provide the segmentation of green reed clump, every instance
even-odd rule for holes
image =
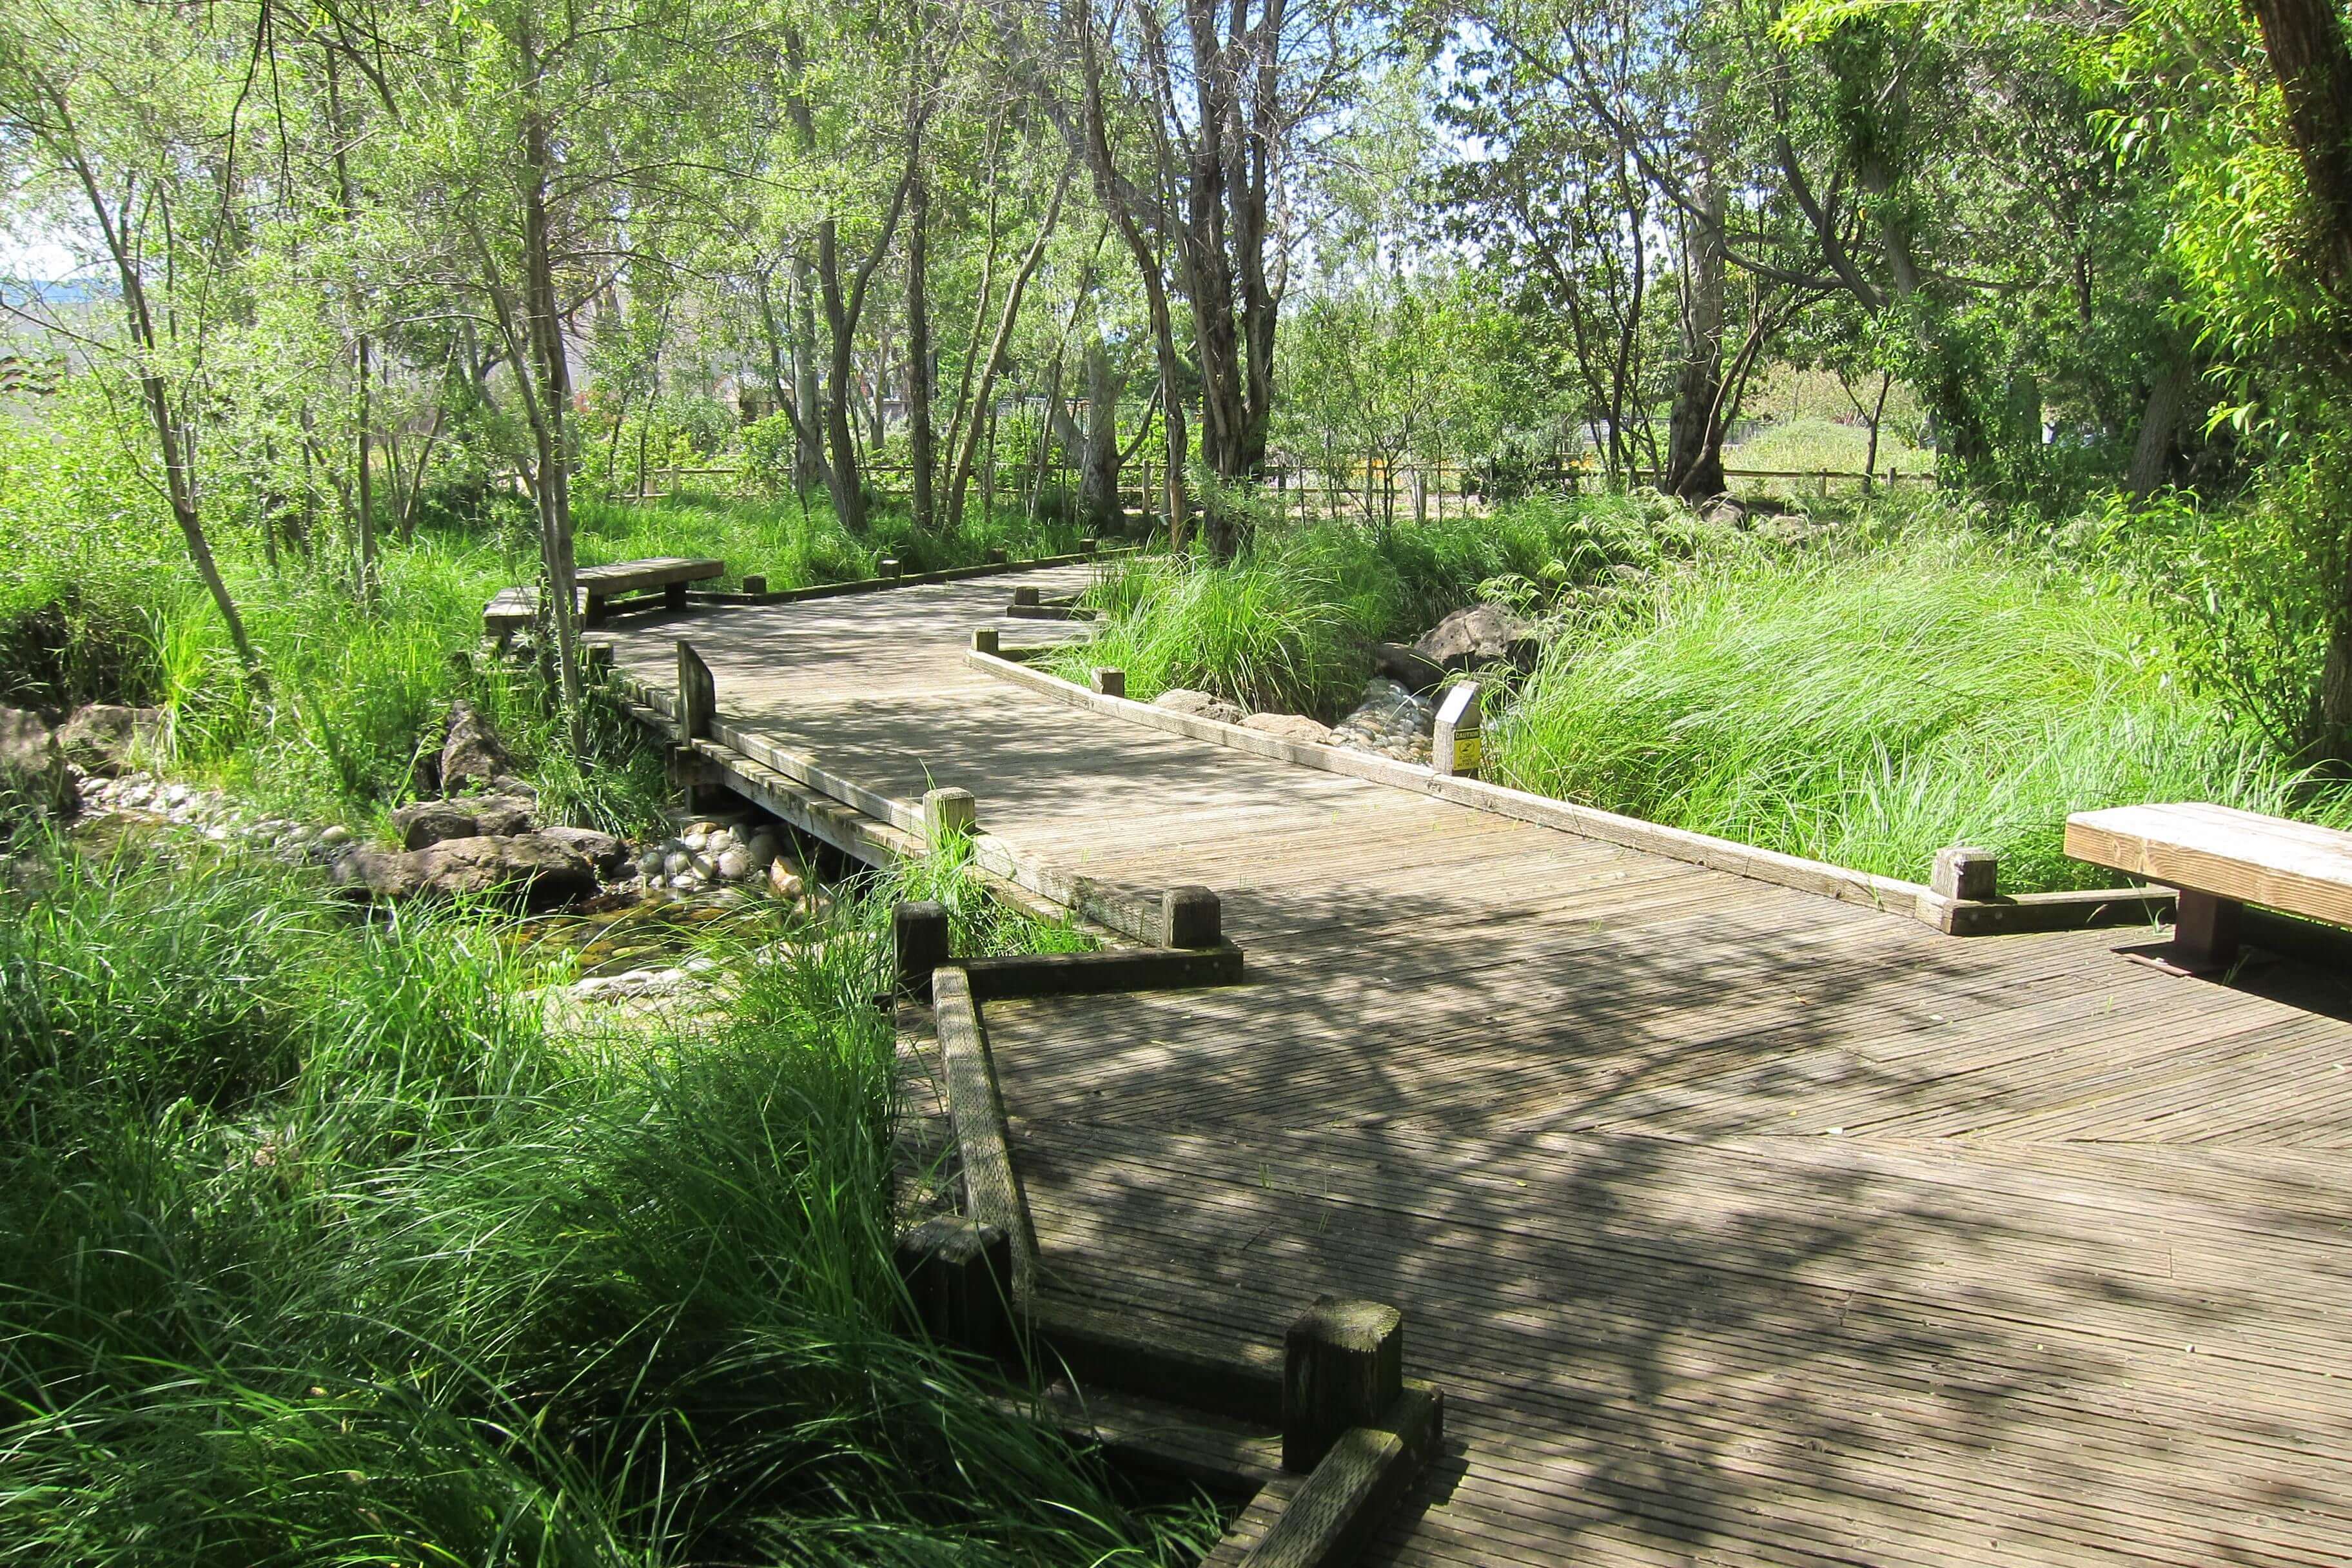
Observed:
[[[2113,877],[2063,855],[2063,820],[2070,812],[2132,802],[2195,798],[2336,821],[2352,816],[2345,795],[2313,795],[2277,757],[2175,679],[2160,623],[2122,587],[1949,523],[1927,521],[1890,534],[1856,529],[1847,542],[1800,552],[1755,542],[1715,550],[1639,592],[1605,598],[1573,615],[1511,707],[1490,729],[1490,748],[1503,779],[1520,787],[1871,871],[1921,879],[1939,846],[1965,840],[2001,851],[2003,887],[2015,891],[2104,884]]]
[[[11,862],[0,908],[0,1049],[9,1065],[0,1173],[0,1535],[26,1561],[156,1564],[430,1562],[592,1565],[704,1563],[1164,1563],[1196,1549],[1204,1515],[1133,1513],[1087,1458],[992,1401],[978,1372],[907,1331],[891,1254],[896,1076],[889,1025],[869,1004],[884,959],[859,922],[768,963],[731,954],[740,983],[729,1016],[616,1045],[551,1037],[499,920],[454,909],[363,922],[288,874],[228,857],[84,859],[52,843]]]
[[[1265,526],[1241,555],[1222,564],[1199,557],[1139,557],[1115,564],[1087,599],[1105,617],[1097,639],[1057,656],[1053,668],[1078,679],[1090,664],[1123,668],[1130,695],[1143,700],[1179,686],[1204,689],[1250,709],[1302,712],[1331,719],[1354,702],[1371,670],[1375,640],[1411,640],[1454,609],[1492,597],[1531,605],[1565,587],[1593,581],[1619,564],[1648,567],[1688,553],[1709,531],[1678,507],[1641,498],[1530,499],[1486,518],[1458,518],[1378,528],[1346,520]]]

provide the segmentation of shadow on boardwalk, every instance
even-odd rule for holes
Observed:
[[[2104,1076],[2128,1089],[2134,1055],[2115,1041],[2168,1013],[2178,1039],[2243,998],[2121,965],[2114,938],[1974,944],[1927,938],[1898,922],[1803,899],[1749,931],[1716,914],[1675,940],[1672,912],[1626,924],[1533,916],[1461,952],[1425,934],[1492,920],[1492,905],[1387,898],[1368,930],[1358,900],[1338,895],[1237,900],[1249,927],[1272,933],[1262,979],[1236,991],[995,1007],[990,1025],[1052,1279],[1073,1295],[1264,1342],[1318,1291],[1373,1297],[1405,1308],[1413,1370],[1448,1386],[1458,1459],[1388,1531],[1384,1561],[2122,1560],[2283,1562],[2351,1538],[2341,1473],[2352,1422],[2310,1356],[2345,1372],[2342,1254],[2296,1242],[2340,1235],[2352,1204],[2297,1157],[2042,1140],[1915,1136],[1905,1125],[2082,1101]],[[2331,1327],[2318,1342],[2294,1313],[2322,1303]]]

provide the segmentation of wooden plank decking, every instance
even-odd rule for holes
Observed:
[[[1214,886],[1251,977],[1211,991],[991,1002],[987,1023],[1050,1291],[1265,1343],[1319,1289],[1370,1295],[1405,1309],[1408,1373],[1446,1386],[1449,1453],[1373,1553],[1392,1563],[2345,1563],[2352,1542],[2352,977],[2279,963],[2221,984],[2129,963],[2149,930],[1956,940],[1906,918],[1740,879],[1356,780],[1261,760],[1054,703],[963,668],[961,647],[1010,595],[1004,580],[673,618],[616,637],[622,666],[656,686],[675,678],[668,637],[688,636],[716,673],[720,715],[901,799],[940,784],[972,789],[985,826],[1024,852],[1123,883]],[[1038,641],[1064,628],[1005,621],[1007,641]]]

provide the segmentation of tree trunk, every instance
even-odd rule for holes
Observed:
[[[2166,482],[2181,416],[2198,376],[2187,355],[2177,353],[2168,356],[2150,386],[2126,478],[2126,489],[2134,498],[2145,499]]]
[[[1725,197],[1710,169],[1703,174],[1698,193],[1699,214],[1689,226],[1684,256],[1683,357],[1670,415],[1668,453],[1659,489],[1687,501],[1697,502],[1723,494],[1727,487],[1722,461],[1724,389],[1722,356],[1727,262],[1724,242]]]
[[[928,257],[929,195],[927,173],[919,166],[909,193],[907,297],[908,350],[906,380],[911,475],[910,481],[912,524],[918,531],[930,531],[934,522],[935,432],[933,424],[934,371],[929,329],[927,272]],[[912,155],[919,163],[921,155],[919,138]]]
[[[2282,92],[2289,135],[2303,170],[2318,227],[2320,279],[2336,297],[2340,309],[2352,309],[2352,60],[2338,0],[2249,0]],[[2352,559],[2345,561],[2336,588],[2327,652],[2315,704],[2315,738],[2319,757],[2340,765],[2352,763]],[[2352,342],[2338,341],[2338,351],[2352,355]]]
[[[845,529],[861,531],[866,521],[862,483],[850,422],[852,328],[841,283],[837,225],[830,216],[819,222],[817,268],[830,347],[823,404],[823,433],[829,449],[825,476],[835,513]]]
[[[967,422],[949,489],[948,522],[951,531],[961,523],[966,489],[976,456],[982,418],[987,416],[991,427],[990,439],[993,439],[993,420],[991,406],[992,385],[1004,360],[1026,287],[1040,263],[1059,217],[1071,178],[1071,166],[1066,163],[1037,235],[1010,284],[999,322],[981,374],[971,418]]]
[[[1079,503],[1082,515],[1098,530],[1114,526],[1120,521],[1119,489],[1120,459],[1118,435],[1118,411],[1124,381],[1114,374],[1109,355],[1097,330],[1090,330],[1084,353],[1084,367],[1088,409],[1082,458]]]
[[[560,689],[575,754],[585,747],[586,727],[577,616],[574,543],[570,500],[565,419],[571,391],[561,311],[553,282],[547,195],[553,163],[544,118],[535,102],[526,110],[524,160],[530,176],[524,191],[525,312],[537,388],[529,400],[539,405],[531,423],[537,457],[535,482],[541,521],[542,557],[548,578],[550,622],[555,633]],[[531,73],[536,74],[536,60],[526,52]]]

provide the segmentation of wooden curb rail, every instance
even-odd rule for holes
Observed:
[[[765,605],[847,596],[892,589],[929,585],[1095,563],[1135,552],[1129,548],[1045,557],[1024,561],[993,561],[970,566],[948,568],[921,573],[902,573],[797,588],[758,592],[695,591],[687,595],[690,605],[706,606]]]
[[[1258,756],[1415,791],[1458,805],[1758,880],[1916,918],[1948,934],[1968,936],[2075,929],[2096,925],[2152,922],[2172,903],[2168,889],[2136,888],[2024,895],[1978,900],[1949,897],[1926,885],[1855,870],[1567,802],[1343,747],[1300,742],[1087,689],[1028,665],[1022,657],[1038,650],[1002,648],[994,652],[976,645],[964,654],[967,666],[1068,705]]]

